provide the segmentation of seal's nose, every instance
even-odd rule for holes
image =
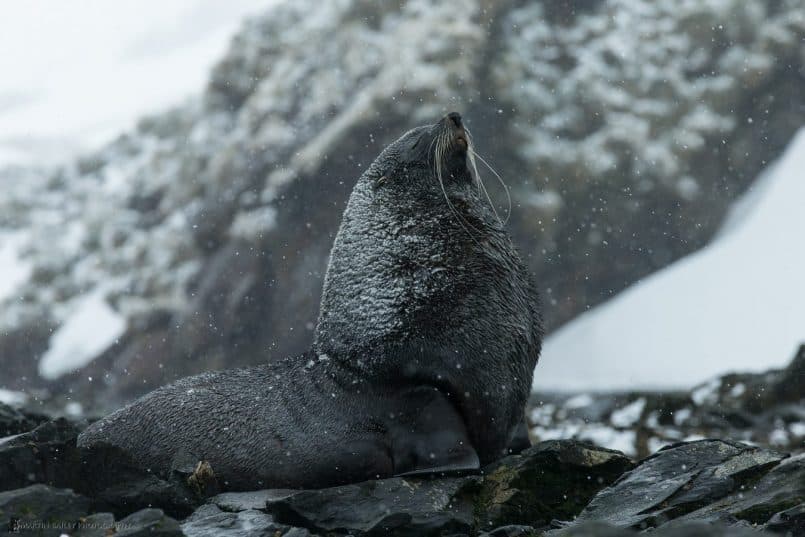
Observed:
[[[451,121],[456,128],[462,128],[462,122],[460,114],[456,112],[452,112],[448,114],[447,113],[447,118]]]

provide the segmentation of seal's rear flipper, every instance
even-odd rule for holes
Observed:
[[[531,441],[529,436],[528,425],[524,417],[512,432],[512,434],[507,447],[507,454],[517,454],[532,446],[531,445]]]
[[[465,473],[480,470],[479,458],[469,439],[463,419],[456,409],[444,395],[433,387],[419,387],[408,391],[403,396],[405,401],[401,408],[407,408],[406,412],[394,417],[389,426],[391,437],[394,476],[410,476],[440,473]]]
[[[460,474],[476,472],[480,469],[480,462],[477,454],[473,448],[469,447],[461,457],[452,457],[448,464],[441,466],[426,466],[408,471],[403,472],[399,472],[395,465],[395,476],[400,477],[420,476],[434,474]]]

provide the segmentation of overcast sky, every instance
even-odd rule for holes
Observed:
[[[209,69],[222,55],[244,16],[259,12],[277,0],[75,0],[37,0],[4,3],[0,23],[0,166],[10,164],[52,164],[98,145],[132,125],[143,114],[158,111],[198,93],[203,87]]]

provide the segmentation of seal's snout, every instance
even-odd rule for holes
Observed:
[[[451,112],[444,117],[443,121],[453,132],[455,142],[460,148],[466,149],[468,146],[466,133],[463,124],[461,116],[456,112]]]

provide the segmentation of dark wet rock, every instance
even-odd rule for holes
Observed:
[[[247,509],[234,512],[225,511],[213,504],[207,504],[196,510],[182,525],[182,529],[187,537],[216,537],[222,535],[229,537],[247,537],[258,534],[262,535],[302,537],[310,535],[309,531],[299,528],[292,528],[275,522],[272,516],[255,509]]]
[[[124,516],[137,510],[150,506],[158,506],[172,516],[183,518],[190,514],[196,507],[204,502],[203,498],[187,484],[187,475],[179,473],[166,479],[159,477],[140,467],[123,451],[112,446],[98,445],[91,449],[81,450],[80,478],[78,482],[78,490],[92,497],[107,510],[114,512],[117,516]]]
[[[4,403],[0,402],[0,438],[8,436],[15,435],[30,431],[39,425],[44,420],[30,414],[25,413],[18,409]]]
[[[569,519],[575,517],[598,491],[609,485],[634,466],[632,462],[620,452],[595,447],[591,445],[575,441],[548,441],[537,444],[519,455],[507,457],[485,470],[486,475],[478,501],[479,523],[481,528],[492,528],[506,524],[519,524],[539,526],[547,526],[554,518]]]
[[[34,483],[43,483],[59,487],[72,487],[78,481],[79,463],[80,458],[75,443],[80,426],[61,418],[40,425],[32,431],[8,438],[0,442],[0,490],[7,490],[21,488]]]
[[[155,537],[180,537],[184,535],[178,522],[172,518],[167,516],[159,509],[149,508],[137,512],[119,521],[116,525],[115,537],[144,537],[148,536]]]
[[[705,440],[671,446],[644,460],[633,470],[625,474],[612,486],[600,492],[577,518],[577,523],[588,521],[599,521],[618,526],[642,529],[660,526],[674,519],[687,516],[684,520],[699,519],[709,522],[737,523],[741,520],[756,524],[765,523],[775,512],[787,506],[778,501],[775,489],[794,475],[804,478],[798,463],[787,468],[780,466],[771,472],[786,456],[778,453],[733,442]],[[793,484],[787,489],[780,489],[780,494],[789,494]],[[733,502],[747,501],[744,509]],[[769,507],[773,511],[764,513]]]
[[[0,492],[0,529],[8,528],[13,532],[30,533],[48,536],[53,535],[57,536],[73,528],[80,518],[89,513],[91,505],[91,500],[68,489],[60,489],[41,484],[36,484],[23,488],[4,492]]]
[[[479,478],[410,479],[395,478],[317,490],[290,492],[285,498],[269,500],[266,509],[279,523],[305,528],[313,532],[327,533],[331,532],[376,535],[414,536],[470,533],[474,523],[474,500],[479,488]]]

